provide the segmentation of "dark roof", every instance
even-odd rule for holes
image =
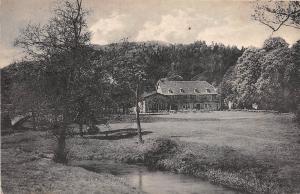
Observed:
[[[162,94],[165,95],[194,95],[213,94],[217,94],[217,92],[214,86],[205,81],[177,81],[159,80],[157,84],[157,92]]]

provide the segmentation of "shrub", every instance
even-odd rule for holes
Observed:
[[[144,155],[144,159],[146,164],[151,167],[154,167],[157,163],[158,161],[168,157],[168,156],[176,151],[178,144],[173,140],[165,138],[159,138],[155,140],[148,150]]]
[[[150,152],[156,155],[162,155],[160,154],[170,153],[174,152],[177,147],[177,143],[174,140],[166,138],[159,138],[155,140],[151,148]]]

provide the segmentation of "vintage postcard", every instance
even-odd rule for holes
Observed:
[[[300,194],[300,1],[158,0],[0,0],[0,56],[1,78],[1,193],[8,194],[58,193],[93,194],[145,193],[154,194],[244,194],[248,193],[279,194]]]

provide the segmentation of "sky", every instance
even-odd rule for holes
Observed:
[[[253,11],[253,3],[246,1],[226,1],[215,0],[211,1],[191,0],[83,0],[84,7],[91,11],[88,20],[88,25],[92,33],[91,43],[96,44],[108,44],[114,42],[118,42],[125,38],[131,41],[161,41],[171,43],[192,43],[198,40],[204,40],[209,44],[213,42],[222,43],[226,45],[236,45],[239,47],[246,47],[250,46],[261,47],[263,41],[271,36],[271,30],[251,18]],[[51,10],[54,7],[56,0],[0,0],[0,67],[4,67],[13,62],[21,59],[23,55],[21,49],[13,47],[13,42],[20,32],[20,29],[24,27],[29,23],[38,23],[45,24],[51,15]],[[285,27],[276,32],[273,36],[282,36],[290,45],[300,39],[300,33],[296,29]]]

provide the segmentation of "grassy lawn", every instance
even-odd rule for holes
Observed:
[[[299,138],[300,130],[292,120],[292,115],[288,114],[260,113],[248,112],[212,112],[208,113],[180,113],[169,115],[160,115],[144,116],[142,126],[144,130],[152,131],[153,133],[144,136],[145,144],[141,146],[136,144],[137,138],[112,141],[89,139],[81,139],[77,138],[70,140],[70,144],[74,145],[71,149],[74,158],[97,159],[101,159],[105,158],[119,160],[127,162],[143,162],[148,165],[165,170],[170,170],[179,173],[183,173],[206,178],[214,182],[237,189],[253,193],[299,193],[300,177],[300,147]],[[135,125],[129,122],[119,122],[111,125],[114,129],[130,127]],[[158,140],[156,139],[163,137],[165,139]]]
[[[296,124],[292,122],[292,116],[284,114],[283,115],[270,113],[235,112],[213,112],[211,113],[187,114],[164,115],[156,117],[163,118],[178,118],[179,121],[174,120],[168,121],[158,121],[151,123],[144,123],[143,128],[154,132],[153,135],[162,136],[178,136],[180,140],[188,142],[202,143],[219,146],[229,146],[242,152],[242,153],[254,155],[257,159],[264,158],[273,159],[283,164],[296,163],[300,158],[300,131]]]

